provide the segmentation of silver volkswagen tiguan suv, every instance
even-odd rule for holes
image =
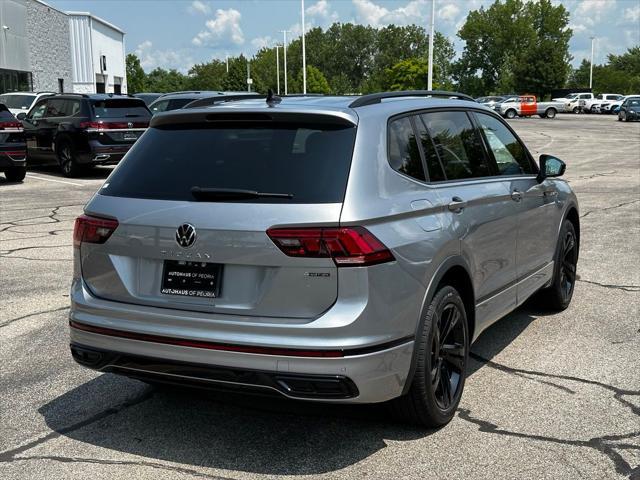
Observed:
[[[450,421],[462,395],[470,344],[490,325],[537,293],[538,302],[559,311],[569,306],[575,282],[580,231],[577,198],[561,176],[566,166],[558,159],[544,154],[537,163],[509,125],[488,109],[462,94],[420,91],[383,93],[356,97],[269,97],[159,114],[84,209],[74,226],[74,275],[71,294],[70,335],[72,356],[82,365],[147,381],[272,392],[294,399],[350,403],[388,402],[399,417],[430,427]]]

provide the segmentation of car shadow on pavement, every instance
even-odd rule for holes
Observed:
[[[113,167],[107,166],[94,166],[83,171],[81,175],[68,180],[95,180],[106,179],[113,170]],[[55,165],[40,165],[36,166],[28,166],[28,173],[43,174],[50,176],[57,177],[61,179],[67,179],[60,170],[60,167]]]
[[[77,441],[124,453],[196,468],[204,467],[271,475],[312,475],[335,471],[362,461],[387,446],[386,441],[408,441],[427,437],[435,432],[395,422],[384,405],[338,405],[301,402],[265,396],[245,396],[229,393],[215,393],[197,390],[166,390],[147,386],[137,381],[105,373],[61,396],[38,409],[49,427],[60,434]],[[539,314],[525,307],[514,312],[487,330],[473,346],[473,351],[489,360],[512,342]],[[479,370],[484,363],[477,361],[470,361],[469,376]],[[92,411],[91,404],[105,404],[105,398],[110,406],[97,412]]]

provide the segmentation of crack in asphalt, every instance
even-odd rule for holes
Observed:
[[[70,309],[69,305],[64,307],[61,307],[53,309],[45,310],[25,315],[11,319],[1,324],[0,323],[0,328],[7,326],[17,321],[27,318],[44,314],[49,313],[53,313]]]
[[[471,351],[469,356],[479,362],[491,368],[516,375],[520,374],[544,377],[550,379],[556,379],[567,380],[589,385],[601,387],[614,393],[614,399],[630,409],[633,414],[640,416],[640,407],[622,398],[624,396],[640,396],[640,390],[637,391],[624,389],[601,382],[574,376],[554,374],[511,367],[493,361]]]
[[[20,251],[36,249],[58,248],[65,247],[71,247],[73,244],[64,244],[60,245],[42,245],[25,247],[21,247],[13,249],[4,250],[0,250],[0,257],[9,255],[15,252]]]
[[[640,431],[632,432],[623,435],[594,437],[588,440],[577,440],[565,439],[548,436],[518,432],[500,428],[499,426],[488,421],[473,417],[468,409],[460,408],[458,412],[458,417],[473,424],[477,425],[480,432],[490,433],[531,440],[572,446],[592,448],[599,452],[604,454],[614,463],[614,467],[617,473],[630,476],[634,475],[640,467],[632,467],[615,449],[630,450],[640,450],[640,445],[626,443],[622,444],[616,444],[612,442],[629,438],[634,438],[640,436]]]
[[[640,286],[636,285],[626,285],[606,284],[598,282],[583,279],[579,278],[577,281],[586,283],[591,284],[605,288],[611,289],[615,289],[624,291],[629,292],[640,292]]]
[[[230,480],[230,478],[203,473],[196,470],[187,468],[164,464],[156,462],[142,461],[137,461],[115,460],[77,457],[56,456],[43,455],[37,456],[18,457],[11,460],[11,462],[21,461],[46,460],[55,461],[65,463],[88,463],[104,465],[112,465],[139,466],[155,468],[181,474],[190,475],[195,477],[206,478],[216,480]]]
[[[61,205],[53,207],[48,215],[41,215],[33,217],[29,217],[22,219],[15,220],[8,222],[0,222],[0,225],[8,225],[0,229],[0,233],[11,229],[17,227],[25,226],[44,225],[54,223],[59,223],[63,221],[56,217],[61,214],[58,211],[59,209],[72,206],[84,206],[79,204],[77,205]],[[46,221],[24,224],[26,223],[18,223],[33,220],[41,219],[46,218],[52,221]]]
[[[460,408],[458,416],[464,420],[479,426],[479,431],[545,442],[592,448],[604,454],[613,462],[616,472],[632,478],[640,472],[640,465],[632,468],[630,464],[623,458],[617,450],[640,450],[640,445],[626,443],[616,444],[611,442],[640,437],[640,430],[623,434],[594,437],[588,440],[579,440],[563,439],[555,437],[517,432],[504,429],[490,422],[471,416],[471,410]],[[567,380],[589,385],[601,387],[614,393],[613,398],[625,407],[629,408],[634,415],[640,416],[640,407],[627,400],[622,396],[640,396],[640,391],[627,390],[597,381],[568,375],[561,375],[510,367],[493,361],[471,351],[469,356],[475,360],[491,368],[507,373],[531,379],[528,375],[543,377],[547,379],[556,379]],[[554,383],[548,380],[547,384]]]
[[[0,452],[0,463],[8,463],[17,460],[16,456],[23,452],[31,449],[53,439],[67,434],[119,413],[127,408],[138,405],[148,400],[153,397],[154,393],[153,388],[148,388],[143,394],[122,403],[114,407],[110,407],[102,411],[97,413],[86,419],[75,423],[69,426],[58,429],[18,447]]]
[[[619,208],[625,206],[633,204],[640,202],[640,199],[628,202],[624,202],[610,207],[607,207],[599,209],[595,209],[587,211],[587,212],[580,216],[580,218],[583,218],[594,212],[599,211],[601,212]]]
[[[610,172],[596,173],[594,174],[576,177],[574,180],[579,180],[590,179],[598,177],[608,176],[617,174],[617,171],[612,171]]]
[[[34,261],[58,262],[71,262],[74,260],[70,258],[66,259],[46,258],[37,258],[18,256],[10,256],[0,255],[0,258],[14,259],[18,259]]]

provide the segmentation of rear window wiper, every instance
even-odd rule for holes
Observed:
[[[290,193],[272,193],[241,189],[231,189],[209,188],[195,186],[191,188],[191,193],[194,198],[199,201],[211,201],[232,200],[236,200],[256,198],[278,198],[291,199],[295,196]]]

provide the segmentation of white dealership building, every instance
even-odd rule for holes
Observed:
[[[80,93],[127,93],[126,76],[125,49],[124,38],[125,32],[112,24],[87,12],[67,12],[69,19],[72,63],[72,72],[73,92]]]
[[[91,93],[127,93],[125,58],[124,32],[116,26],[87,12],[63,12],[40,0],[0,0],[0,93],[15,91],[41,91]]]

